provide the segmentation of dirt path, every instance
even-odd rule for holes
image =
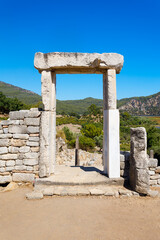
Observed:
[[[0,240],[62,240],[121,240],[156,240],[160,239],[160,199],[142,198],[123,198],[123,199],[91,197],[54,197],[41,200],[29,201],[25,199],[25,193],[31,191],[29,188],[20,188],[10,192],[0,193]]]

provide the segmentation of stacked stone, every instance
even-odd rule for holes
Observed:
[[[160,186],[160,166],[158,166],[158,160],[153,158],[149,158],[149,166],[148,164],[149,169],[150,181],[149,180],[150,186]]]
[[[9,113],[9,119],[4,121],[0,121],[0,183],[3,183],[13,181],[21,182],[22,181],[26,182],[30,181],[34,181],[35,175],[39,174],[38,173],[39,153],[39,132],[40,118],[41,112],[36,109],[29,110],[25,110],[15,111]]]
[[[130,152],[128,151],[121,151],[120,158],[120,176],[125,178],[128,179],[129,179],[129,175],[130,159]]]

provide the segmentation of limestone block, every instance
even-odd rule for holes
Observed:
[[[11,139],[11,146],[18,147],[20,147],[26,145],[26,141],[25,140],[17,139]]]
[[[0,147],[0,155],[3,154],[9,153],[8,152],[8,148],[6,147]]]
[[[29,137],[29,141],[34,142],[39,142],[40,138],[38,137]]]
[[[35,142],[27,141],[26,145],[28,146],[35,147],[39,147],[39,142]]]
[[[30,118],[38,118],[41,114],[41,112],[37,110],[38,111],[34,111],[30,110],[25,116],[25,117]]]
[[[3,130],[0,130],[0,134],[3,134]]]
[[[27,126],[23,125],[9,125],[9,133],[23,134],[27,133]]]
[[[149,180],[149,185],[157,185],[157,180]]]
[[[38,164],[38,159],[24,159],[23,162],[23,164],[29,166],[33,166]]]
[[[16,139],[21,139],[25,140],[29,139],[29,135],[27,134],[13,134],[13,138]]]
[[[120,162],[120,169],[123,170],[124,170],[125,166],[125,162]]]
[[[20,181],[25,182],[33,182],[34,180],[35,174],[27,173],[13,173],[13,181],[18,182],[22,182]]]
[[[113,109],[114,111],[117,107],[117,103],[116,90],[116,73],[115,69],[110,69],[103,74],[103,92],[104,110],[108,110]]]
[[[147,193],[149,190],[149,175],[148,166],[147,147],[147,141],[146,132],[145,128],[141,127],[137,128],[131,128],[131,143],[130,162],[130,167],[129,171],[130,179],[130,184],[133,189],[139,193],[143,194],[147,194]]]
[[[3,132],[4,134],[8,134],[9,131],[8,128],[3,128]]]
[[[24,157],[30,159],[34,158],[38,158],[39,156],[39,154],[34,152],[28,152],[30,153],[26,153],[25,152]]]
[[[29,200],[33,200],[34,199],[38,200],[39,199],[43,199],[43,195],[42,192],[38,192],[34,191],[35,192],[28,193],[26,194],[26,198]]]
[[[18,156],[17,154],[13,154],[7,153],[9,154],[0,155],[0,159],[5,160],[15,160],[19,157]]]
[[[12,180],[12,179],[11,175],[1,176],[0,174],[0,181],[1,185],[3,183],[11,182]]]
[[[154,175],[155,173],[155,171],[153,171],[149,170],[149,175]]]
[[[20,160],[23,160],[24,158],[24,153],[20,153],[18,156],[19,161]]]
[[[154,174],[156,175],[150,176],[150,180],[156,180],[160,179],[160,175],[158,174]]]
[[[13,160],[8,160],[10,161],[6,161],[6,166],[8,167],[15,166],[15,161]]]
[[[12,134],[0,134],[0,139],[4,139],[6,138],[9,139],[7,138],[12,138]]]
[[[31,133],[33,134],[29,134],[29,137],[39,137],[39,133]]]
[[[33,167],[31,166],[27,166],[26,169],[28,171],[33,171]]]
[[[157,167],[158,163],[158,160],[153,158],[149,158],[149,159],[148,167],[155,168],[153,167]]]
[[[30,126],[27,128],[28,132],[29,133],[39,133],[39,127]]]
[[[8,166],[7,168],[6,166],[6,171],[11,172],[16,168],[13,166]]]
[[[8,147],[9,145],[9,139],[0,139],[0,147]]]
[[[5,167],[5,162],[7,161],[0,160],[0,167]]]
[[[18,120],[3,120],[5,121],[1,121],[1,125],[6,125],[4,126],[13,125],[19,125],[20,121]]]
[[[160,166],[159,166],[157,167],[156,168],[156,173],[160,173]]]
[[[16,165],[15,168],[15,170],[20,171],[22,171],[27,170],[27,166],[21,165]]]
[[[39,126],[40,120],[39,118],[25,118],[24,120],[24,124],[28,126]]]
[[[90,191],[91,196],[92,195],[96,195],[96,196],[100,195],[104,195],[105,193],[105,191],[97,188],[91,188]]]
[[[19,152],[22,153],[26,153],[30,151],[30,147],[28,146],[23,146],[19,148]]]
[[[160,179],[159,178],[157,182],[158,182],[159,185],[160,183]]]
[[[31,147],[31,152],[39,152],[40,150],[40,148],[38,147]]]
[[[15,161],[15,164],[18,165],[22,165],[23,163],[23,161],[18,159],[18,160]]]
[[[9,146],[8,151],[9,149],[9,153],[18,153],[19,152],[19,148],[17,147]]]
[[[69,72],[70,73],[74,73],[91,72],[100,73],[104,70],[111,68],[115,68],[117,73],[119,73],[123,65],[124,60],[122,55],[115,53],[101,53],[103,54],[95,53],[73,53],[59,52],[55,52],[44,54],[40,52],[36,52],[34,60],[34,67],[40,71],[45,70],[58,70],[58,73],[65,73]]]
[[[6,172],[6,168],[4,167],[0,167],[0,173],[2,173]]]
[[[11,111],[9,114],[10,121],[11,120],[21,120],[22,119],[23,120],[26,115],[29,111],[30,110],[24,110],[22,111]]]

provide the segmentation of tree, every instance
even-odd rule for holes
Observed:
[[[96,136],[100,136],[102,133],[102,129],[100,127],[96,127],[95,124],[89,123],[90,124],[83,125],[81,131],[81,133],[87,137],[92,138],[94,138]]]
[[[99,107],[98,107],[94,104],[92,104],[92,106],[91,104],[89,108],[88,106],[88,111],[90,115],[92,115],[97,116],[95,115],[101,114],[101,111]]]

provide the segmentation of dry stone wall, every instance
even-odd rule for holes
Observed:
[[[9,119],[0,122],[0,183],[4,183],[13,181],[20,182],[22,181],[27,182],[32,182],[38,173],[39,156],[39,152],[40,140],[39,142],[40,120],[41,112],[37,109],[32,109],[30,110],[26,110],[14,111],[9,113]]]

